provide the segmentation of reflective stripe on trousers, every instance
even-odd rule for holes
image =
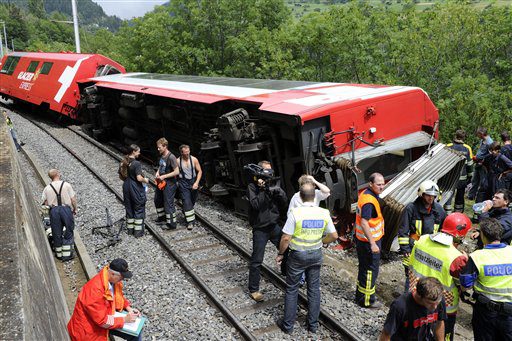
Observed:
[[[134,229],[134,227],[135,219],[131,218],[127,218],[126,220],[127,226],[126,224],[128,231],[130,231]]]
[[[142,230],[143,226],[143,224],[144,220],[142,219],[134,219],[134,229],[135,231],[139,231]]]
[[[192,210],[184,212],[186,221],[188,223],[195,221],[195,211],[193,208]]]
[[[171,214],[165,214],[166,220],[167,223],[169,224],[176,223],[177,219],[176,218],[176,214],[175,212]]]

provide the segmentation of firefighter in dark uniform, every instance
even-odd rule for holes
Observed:
[[[177,187],[177,182],[176,178],[179,173],[179,169],[176,158],[168,149],[168,141],[164,138],[160,138],[156,143],[160,154],[159,167],[155,175],[155,180],[157,184],[157,188],[155,191],[154,203],[157,211],[157,218],[155,222],[159,224],[165,223],[165,229],[176,229],[176,212],[174,202],[175,195]]]
[[[435,201],[439,193],[439,189],[436,183],[430,180],[426,180],[420,184],[418,191],[418,198],[413,202],[408,204],[402,214],[402,218],[398,233],[398,240],[401,252],[403,256],[403,263],[405,270],[405,291],[409,291],[409,257],[415,242],[423,235],[437,233],[445,218],[446,214],[442,206]]]
[[[477,202],[482,202],[486,199],[487,187],[487,170],[485,165],[490,154],[489,149],[490,145],[494,142],[492,138],[488,135],[486,128],[482,127],[478,127],[476,132],[476,136],[481,140],[476,154],[473,159],[475,163],[473,175],[471,182],[472,184],[467,196],[469,200],[474,200]],[[478,217],[474,217],[475,219]]]
[[[44,188],[42,196],[43,204],[50,207],[50,220],[54,250],[57,258],[63,261],[67,261],[73,258],[73,252],[74,238],[73,233],[75,224],[73,215],[77,213],[77,202],[74,190],[70,184],[61,180],[61,175],[59,170],[55,169],[51,169],[48,174],[52,182]]]
[[[141,164],[137,159],[140,154],[140,149],[137,145],[131,144],[128,149],[128,154],[122,162],[121,167],[127,167],[127,176],[123,184],[123,195],[126,214],[126,219],[128,234],[132,234],[136,237],[140,237],[144,235],[144,226],[146,195],[146,187],[142,184],[148,184],[149,180],[143,176]]]
[[[490,218],[481,222],[480,226],[484,248],[473,252],[470,256],[467,265],[460,275],[460,282],[462,287],[468,289],[472,287],[474,292],[473,296],[476,300],[473,310],[472,325],[475,340],[512,340],[512,247],[500,242],[503,229],[500,223],[495,219]]]
[[[379,271],[381,240],[384,234],[384,222],[379,201],[379,195],[382,193],[385,183],[383,176],[378,173],[373,173],[369,178],[369,186],[359,197],[356,212],[355,233],[356,249],[358,257],[359,265],[356,294],[356,303],[365,308],[379,309],[384,305],[376,300],[375,291],[375,285]]]
[[[464,143],[466,136],[465,130],[459,129],[455,132],[455,136],[452,143],[447,144],[447,146],[465,155],[466,159],[465,166],[462,170],[459,179],[456,189],[455,196],[455,204],[453,210],[452,202],[453,196],[445,203],[444,208],[447,214],[454,212],[464,212],[464,198],[465,190],[468,184],[468,180],[471,181],[473,174],[473,155],[472,150],[470,146]]]
[[[512,143],[509,132],[507,131],[502,131],[500,135],[500,136],[502,140],[502,146],[501,153],[511,160],[512,160]]]
[[[418,282],[416,291],[412,292],[408,292],[399,297],[391,304],[379,341],[402,340],[440,341],[445,339],[444,334],[446,315],[446,307],[443,296],[443,287],[437,278],[429,277],[423,277]]]
[[[199,185],[202,175],[202,170],[198,160],[196,157],[190,155],[190,147],[187,145],[181,145],[179,148],[181,156],[178,158],[179,174],[178,183],[183,203],[183,208],[185,219],[186,219],[187,229],[191,230],[195,219],[195,213],[194,206],[197,198]]]

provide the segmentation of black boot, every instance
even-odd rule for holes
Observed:
[[[175,230],[177,227],[176,223],[166,223],[164,227],[163,225],[162,228],[164,230]]]
[[[166,221],[166,220],[165,216],[160,216],[153,220],[154,223],[160,225],[165,223]]]

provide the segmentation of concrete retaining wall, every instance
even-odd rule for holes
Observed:
[[[62,288],[53,257],[44,232],[39,214],[39,208],[32,198],[32,192],[17,160],[17,153],[7,128],[2,118],[0,125],[0,208],[1,212],[0,229],[0,339],[19,340],[69,340],[66,327],[69,316]]]

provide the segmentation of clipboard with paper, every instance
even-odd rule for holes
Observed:
[[[140,316],[133,322],[128,323],[124,323],[124,324],[123,328],[114,329],[120,332],[134,336],[138,336],[139,335],[146,320],[146,317],[142,316]],[[129,313],[125,311],[119,312],[115,311],[114,317],[124,317],[124,316]]]

